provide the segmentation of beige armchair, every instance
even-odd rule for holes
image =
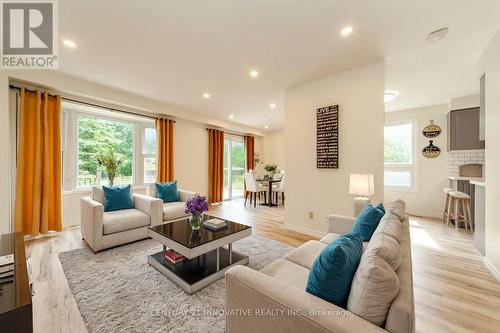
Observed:
[[[162,203],[162,223],[166,223],[173,222],[177,220],[182,219],[188,216],[185,212],[185,202],[195,197],[199,193],[178,189],[179,201],[174,202]],[[154,183],[149,185],[148,190],[148,194],[152,197],[156,197],[156,188]]]
[[[95,253],[96,252],[109,248],[143,239],[148,238],[148,227],[152,225],[158,225],[162,223],[162,200],[139,194],[133,194],[133,202],[134,208],[107,212],[104,212],[103,199],[103,192],[101,187],[94,187],[92,190],[92,197],[81,197],[81,229],[82,237],[92,249]]]

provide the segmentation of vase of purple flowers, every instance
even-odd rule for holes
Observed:
[[[188,200],[185,204],[185,213],[191,215],[189,220],[192,230],[198,230],[202,226],[203,222],[202,216],[204,212],[208,211],[208,203],[205,197],[201,196],[197,194],[193,198]]]

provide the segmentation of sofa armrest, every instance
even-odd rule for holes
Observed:
[[[285,332],[289,333],[300,332],[334,332],[338,333],[357,332],[387,332],[348,311],[297,288],[286,284],[281,280],[244,266],[235,266],[226,272],[226,329],[227,333],[238,332]]]
[[[155,226],[163,223],[163,201],[160,199],[140,194],[134,193],[133,196],[134,208],[150,216],[151,226]]]
[[[179,197],[180,201],[185,202],[195,197],[195,196],[199,193],[190,191],[182,190],[178,189]]]
[[[352,226],[355,220],[355,218],[351,217],[336,215],[328,215],[329,232],[339,234],[344,234],[349,232],[352,230]]]
[[[89,197],[83,197],[80,199],[81,207],[80,206],[81,214],[81,231],[82,237],[92,249],[96,252],[101,250],[102,239],[103,233],[103,218],[104,208],[102,204],[96,201]]]

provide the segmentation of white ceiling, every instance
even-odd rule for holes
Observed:
[[[489,39],[499,27],[500,1],[496,0],[260,0],[219,0],[203,1],[143,0],[139,1],[107,0],[60,0],[60,36],[74,41],[79,45],[75,50],[60,46],[60,70],[66,73],[163,101],[227,121],[229,114],[234,114],[234,122],[263,129],[266,124],[272,129],[283,127],[285,89],[294,85],[380,59],[387,59],[386,88],[400,92],[398,98],[388,104],[388,111],[447,102],[450,98],[477,92],[478,86],[475,62]],[[447,26],[450,30],[447,39],[430,44],[424,40],[428,32]],[[339,31],[345,25],[352,25],[355,31],[349,38],[340,38]],[[252,80],[248,74],[251,69],[257,69],[261,76]],[[213,97],[207,100],[201,96],[208,91]],[[271,101],[277,104],[276,110],[268,108]]]

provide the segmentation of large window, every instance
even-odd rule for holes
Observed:
[[[415,147],[415,131],[416,125],[412,122],[385,126],[384,131],[384,183],[386,188],[396,190],[414,190],[416,182]]]
[[[97,161],[99,157],[108,154],[112,152],[120,164],[117,170],[114,180],[115,185],[133,183],[132,172],[133,168],[134,132],[134,128],[133,123],[99,118],[88,115],[78,115],[78,172],[77,187],[85,187],[108,184],[108,176],[103,168],[98,165]]]
[[[147,118],[112,112],[104,108],[92,107],[63,101],[61,122],[62,140],[63,190],[86,188],[96,185],[108,184],[109,180],[106,168],[99,164],[98,160],[111,154],[120,162],[115,174],[114,185],[125,184],[141,185],[155,181],[156,175],[156,133],[153,121]]]
[[[224,183],[223,192],[223,200],[229,200],[243,196],[244,184],[245,154],[244,141],[239,137],[228,137],[224,139],[224,156],[223,185]]]
[[[142,149],[144,161],[144,183],[154,183],[156,180],[156,131],[154,127],[143,127],[143,147]]]

